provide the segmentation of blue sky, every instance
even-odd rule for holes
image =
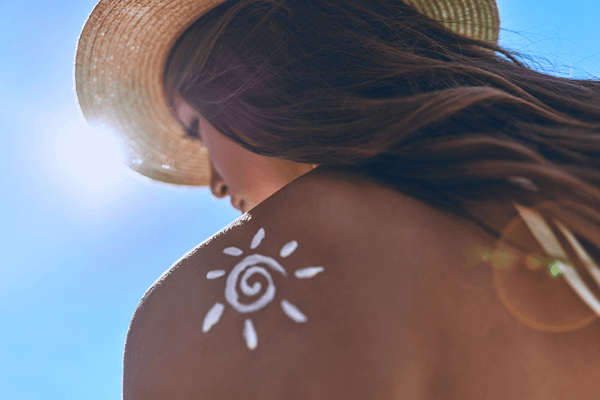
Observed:
[[[182,255],[238,216],[226,200],[214,200],[206,189],[181,189],[145,181],[128,172],[109,157],[112,142],[100,139],[83,121],[76,104],[72,78],[72,68],[76,41],[80,30],[95,1],[83,0],[0,0],[0,174],[2,185],[0,202],[0,399],[115,399],[120,397],[122,351],[128,323],[139,299],[160,274]],[[564,75],[600,77],[600,40],[597,23],[600,13],[600,1],[574,0],[567,3],[550,0],[499,0],[502,23],[501,43],[521,51],[549,59],[545,66]]]

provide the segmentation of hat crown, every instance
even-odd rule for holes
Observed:
[[[152,179],[176,185],[205,186],[210,182],[210,163],[208,153],[200,142],[185,140],[182,128],[171,115],[163,90],[163,72],[171,48],[188,26],[225,0],[101,0],[90,14],[78,41],[75,65],[75,86],[82,113],[90,124],[100,126],[118,135],[124,143],[128,167]],[[448,28],[460,34],[477,39],[493,42],[498,40],[499,20],[497,7],[494,0],[404,0],[407,4],[412,5],[420,12],[442,23]]]

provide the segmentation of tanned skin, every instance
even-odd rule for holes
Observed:
[[[178,261],[144,296],[131,322],[125,349],[123,400],[242,399],[246,400],[339,399],[562,399],[592,399],[600,393],[600,326],[595,321],[580,329],[565,333],[541,332],[523,324],[506,309],[493,284],[493,264],[483,258],[473,265],[472,253],[495,248],[496,240],[472,222],[442,211],[360,175],[319,167],[294,181]],[[225,277],[207,280],[207,271],[221,269],[229,273],[239,260],[222,252],[232,245],[249,254],[258,253],[278,259],[288,275],[272,274],[277,291],[273,301],[254,313],[244,314],[236,311],[224,298]],[[476,210],[499,230],[516,216],[512,207],[490,202]],[[207,331],[203,331],[204,316],[217,301],[225,305],[221,319]],[[283,298],[296,306],[308,320],[299,324],[285,315],[279,304]],[[252,318],[258,342],[254,350],[249,349],[242,334],[246,318]],[[294,270],[310,266],[323,266],[323,272],[309,279],[295,279]],[[299,244],[293,254],[282,260],[279,250],[293,239]],[[266,237],[256,249],[250,250],[250,241],[261,227]]]

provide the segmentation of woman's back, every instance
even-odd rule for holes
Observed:
[[[599,328],[596,322],[571,333],[554,334],[536,331],[515,319],[501,301],[494,283],[492,263],[484,258],[498,243],[477,225],[428,205],[357,174],[320,167],[293,182],[178,262],[145,296],[130,326],[125,355],[124,398],[194,398],[203,393],[204,398],[284,399],[335,398],[378,399],[431,398],[542,399],[593,398],[597,390],[594,370],[600,369]],[[498,224],[507,224],[517,213],[493,204],[479,210]]]
[[[315,1],[195,0],[139,6],[118,0],[101,0],[81,35],[76,63],[77,92],[86,119],[123,133],[130,167],[153,179],[180,185],[210,185],[215,196],[230,197],[235,208],[251,211],[178,262],[145,296],[132,321],[126,344],[124,398],[355,398],[359,399],[414,398],[592,398],[596,393],[594,372],[600,361],[596,315],[577,297],[586,290],[571,267],[589,267],[584,249],[600,252],[600,89],[598,82],[553,77],[528,68],[515,53],[498,46],[498,15],[495,0],[325,0]],[[321,167],[291,182],[317,164]],[[534,211],[550,204],[542,216]],[[582,275],[591,284],[594,273]]]

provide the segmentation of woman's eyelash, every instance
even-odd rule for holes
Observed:
[[[194,140],[201,140],[201,137],[199,131],[199,122],[198,118],[194,118],[191,122],[190,126],[189,127],[185,129],[185,137]]]

